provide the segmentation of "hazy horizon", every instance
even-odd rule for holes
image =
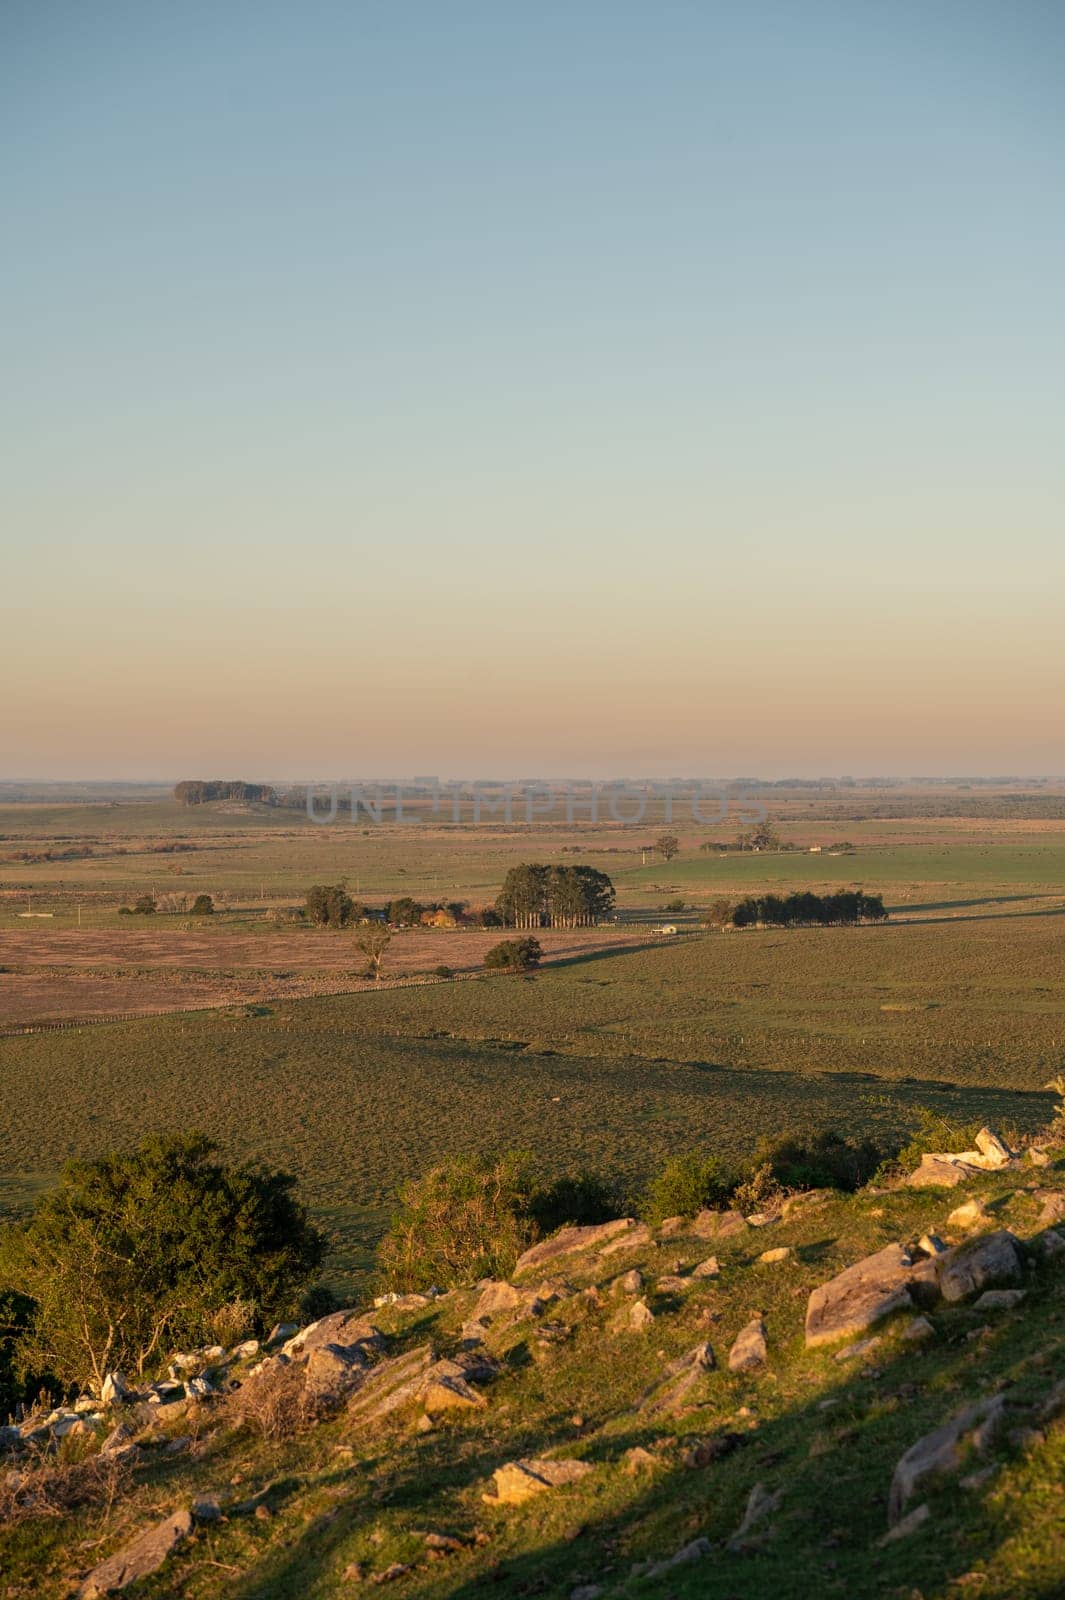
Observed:
[[[347,771],[669,773],[708,769],[775,774],[1053,771],[1061,759],[1065,355],[1064,10],[1035,4],[852,5],[544,6],[525,12],[481,4],[144,6],[10,5],[0,20],[0,128],[8,245],[0,265],[8,458],[0,490],[7,669],[0,760],[7,771],[202,775]]]

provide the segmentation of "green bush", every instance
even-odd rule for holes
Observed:
[[[454,975],[453,969],[449,966],[445,964],[441,964],[432,969],[433,975],[441,978],[448,979],[452,978]]]
[[[852,1143],[833,1130],[826,1130],[811,1136],[795,1133],[764,1137],[758,1141],[751,1165],[752,1173],[765,1166],[779,1185],[790,1190],[833,1188],[851,1192],[861,1187],[872,1178],[885,1158],[885,1153],[871,1140]]]
[[[390,1289],[423,1290],[431,1286],[448,1288],[487,1276],[506,1276],[535,1235],[537,1229],[528,1211],[533,1191],[530,1158],[515,1152],[496,1157],[460,1156],[430,1170],[421,1179],[408,1182],[399,1192],[399,1207],[378,1249],[378,1266]]]
[[[220,1308],[239,1300],[254,1305],[257,1331],[291,1310],[324,1256],[324,1241],[293,1196],[294,1179],[252,1164],[226,1166],[215,1159],[216,1147],[203,1135],[150,1136],[138,1148],[92,1161],[72,1161],[63,1169],[57,1189],[42,1196],[27,1224],[6,1230],[0,1255],[0,1287],[15,1288],[35,1302],[32,1320],[16,1341],[21,1363],[54,1373],[61,1382],[98,1389],[107,1370],[133,1367],[139,1373],[177,1343],[203,1343]]]
[[[736,1182],[715,1157],[694,1149],[670,1159],[650,1182],[641,1201],[640,1212],[644,1219],[653,1226],[672,1216],[693,1217],[700,1209],[720,1207],[728,1202]]]
[[[916,1107],[916,1125],[909,1139],[897,1152],[886,1157],[877,1170],[877,1176],[881,1178],[910,1173],[919,1166],[925,1154],[940,1151],[955,1152],[974,1148],[976,1136],[983,1126],[982,1122],[960,1123],[926,1107]]]
[[[211,895],[205,893],[197,895],[191,908],[191,915],[212,915],[214,911],[213,899]]]
[[[527,1212],[539,1234],[547,1235],[566,1225],[585,1225],[605,1222],[624,1215],[631,1209],[619,1184],[594,1172],[564,1176],[533,1191],[527,1205]]]
[[[528,971],[537,968],[542,957],[542,947],[537,939],[530,937],[505,940],[494,946],[484,956],[485,968],[499,970]]]

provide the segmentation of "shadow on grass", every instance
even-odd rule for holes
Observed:
[[[1065,1324],[1061,1290],[1047,1280],[1030,1292],[1027,1314],[1007,1313],[985,1334],[970,1307],[939,1308],[933,1315],[938,1335],[931,1345],[885,1353],[880,1365],[841,1364],[819,1351],[799,1356],[794,1381],[812,1385],[810,1397],[779,1405],[773,1367],[758,1380],[713,1373],[705,1380],[717,1403],[701,1423],[699,1407],[684,1415],[679,1437],[663,1439],[663,1416],[640,1413],[626,1387],[624,1344],[591,1327],[584,1336],[618,1348],[603,1426],[581,1433],[562,1411],[528,1422],[508,1414],[504,1430],[486,1439],[491,1413],[473,1427],[457,1424],[419,1438],[397,1429],[365,1466],[320,1479],[322,1489],[352,1493],[266,1557],[257,1571],[227,1586],[227,1600],[287,1600],[337,1592],[323,1576],[323,1564],[348,1560],[353,1541],[368,1534],[386,1506],[411,1543],[407,1559],[417,1566],[420,1592],[466,1600],[490,1594],[568,1596],[581,1584],[601,1584],[604,1595],[674,1596],[678,1600],[804,1600],[823,1595],[869,1600],[920,1593],[922,1600],[945,1600],[987,1560],[1008,1540],[1016,1539],[1016,1559],[996,1587],[979,1590],[1016,1600],[1050,1600],[1065,1593],[1065,1512],[1059,1499],[1041,1510],[1020,1486],[1007,1503],[998,1498],[995,1481],[968,1491],[959,1485],[966,1468],[937,1485],[923,1484],[910,1506],[927,1501],[933,1514],[927,1527],[886,1546],[888,1489],[894,1464],[909,1447],[975,1397],[1002,1391],[1016,1428],[1052,1387]],[[520,1507],[484,1507],[480,1497],[496,1467],[517,1458],[557,1452],[581,1457],[597,1470],[581,1489],[551,1491]],[[478,1525],[489,1531],[488,1547],[449,1556],[430,1566],[413,1530],[438,1529],[471,1541]],[[779,1509],[737,1549],[732,1542],[755,1484],[780,1497]],[[665,1559],[697,1537],[709,1539],[710,1553],[692,1563],[637,1577],[634,1562]],[[692,1465],[686,1447],[728,1434],[722,1458]],[[634,1446],[650,1452],[655,1464],[631,1476],[621,1458]],[[1008,1443],[994,1458],[1010,1457]]]

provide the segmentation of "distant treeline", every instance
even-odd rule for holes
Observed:
[[[614,913],[615,891],[611,880],[606,874],[587,866],[522,864],[509,869],[494,907],[506,925],[521,928],[592,926]]]
[[[741,927],[758,926],[843,926],[867,922],[880,923],[888,918],[881,896],[856,891],[844,891],[823,896],[808,892],[797,892],[784,897],[773,895],[747,897],[736,903],[725,900],[715,901],[703,921],[711,925]]]
[[[193,806],[217,800],[232,800],[257,803],[274,806],[279,802],[276,790],[271,785],[250,783],[240,780],[183,780],[176,784],[173,791],[175,800],[186,806]]]

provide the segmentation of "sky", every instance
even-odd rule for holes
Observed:
[[[182,0],[8,0],[0,9],[0,582],[3,605],[0,777],[317,777],[391,773],[587,775],[1064,772],[1065,422],[1065,6],[1036,0],[659,0],[482,0]]]

